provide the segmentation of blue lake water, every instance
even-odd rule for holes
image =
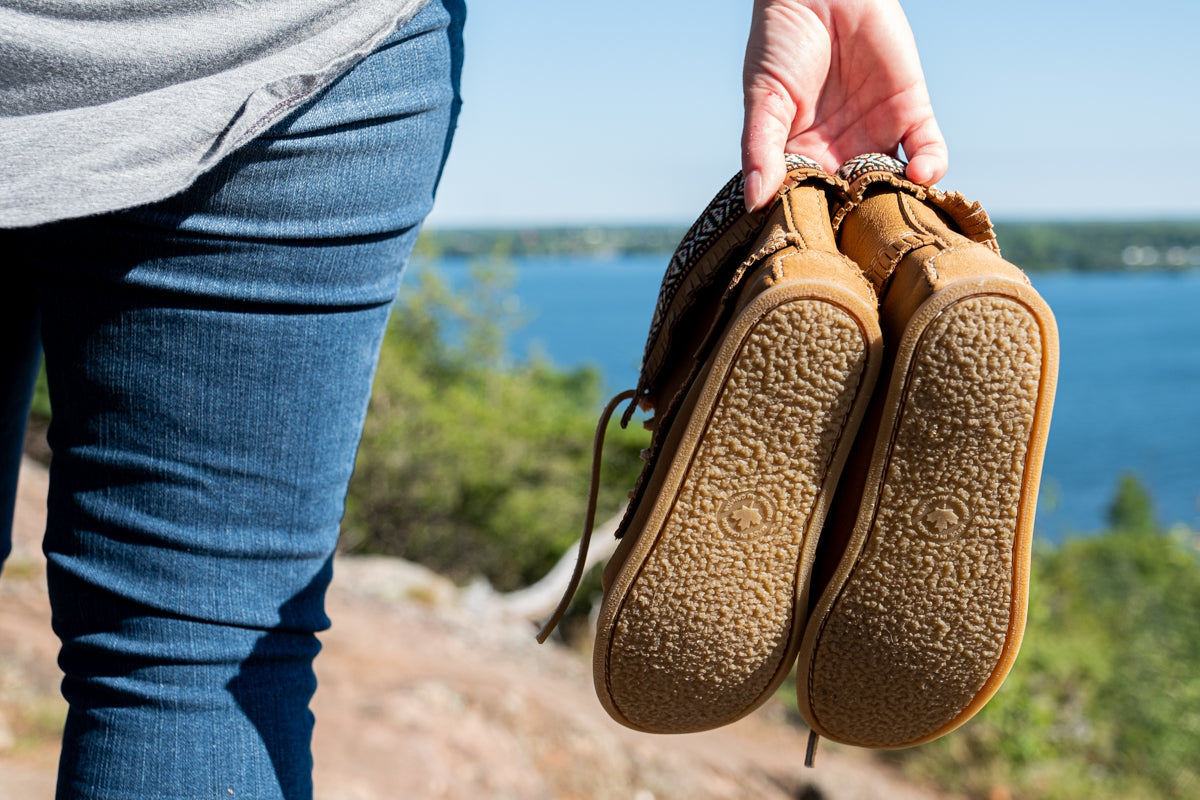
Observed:
[[[1038,533],[1052,539],[1103,528],[1105,511],[1120,474],[1135,471],[1152,491],[1160,520],[1166,524],[1183,523],[1200,530],[1200,271],[1182,274],[1099,274],[1058,273],[1032,276],[1033,282],[1055,312],[1061,338],[1061,363],[1058,390],[1044,470],[1037,525]],[[518,358],[536,350],[563,367],[591,364],[600,369],[611,392],[634,386],[644,342],[667,255],[611,257],[552,257],[516,259],[516,294],[527,323],[512,336],[510,351]],[[453,284],[466,279],[466,263],[449,258],[441,264]]]

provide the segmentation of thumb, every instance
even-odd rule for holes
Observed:
[[[900,143],[908,160],[906,174],[909,180],[919,184],[928,186],[934,184],[944,176],[948,168],[948,149],[936,120],[931,112],[924,120],[905,134]]]
[[[745,112],[742,139],[742,161],[745,180],[745,200],[748,210],[756,210],[767,204],[782,184],[786,173],[783,156],[791,136],[812,126],[817,101],[829,72],[831,56],[831,37],[827,24],[804,3],[778,0],[756,0],[743,66],[743,81]]]
[[[744,200],[748,211],[754,211],[766,205],[782,184],[785,176],[784,151],[797,110],[795,105],[786,94],[759,86],[747,88],[745,94],[745,113],[742,140],[742,169],[745,180]]]

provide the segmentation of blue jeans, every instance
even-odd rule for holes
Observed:
[[[7,551],[20,436],[40,346],[44,349],[53,413],[49,437],[53,455],[45,547],[54,628],[62,642],[63,693],[69,703],[59,775],[59,799],[310,798],[313,670],[336,539],[387,317],[420,223],[429,209],[457,116],[463,9],[461,0],[435,0],[402,30],[320,95],[224,161],[185,193],[157,204],[97,217],[0,232],[6,283],[0,302],[0,521],[0,559]]]

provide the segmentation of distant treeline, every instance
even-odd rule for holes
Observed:
[[[1200,267],[1200,220],[1192,221],[1061,222],[996,222],[995,229],[1002,252],[1007,259],[1029,271],[1065,270],[1102,271],[1145,269],[1185,270]]]
[[[417,250],[425,255],[459,257],[514,256],[671,253],[686,231],[686,227],[657,226],[590,227],[487,228],[426,230],[421,233]]]
[[[1200,267],[1200,220],[1190,221],[1038,222],[998,222],[995,229],[1003,252],[1007,259],[1030,271],[1070,270],[1087,271],[1109,271],[1143,269],[1185,270]],[[422,233],[417,249],[426,256],[471,257],[671,253],[685,232],[684,226],[628,226],[624,227],[583,227],[464,229],[428,230]]]

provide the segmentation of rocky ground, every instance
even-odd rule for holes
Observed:
[[[328,609],[335,626],[323,637],[324,651],[316,663],[320,686],[314,702],[317,800],[366,800],[404,798],[561,798],[643,800],[726,798],[937,800],[937,793],[907,784],[869,753],[823,744],[815,770],[802,766],[806,731],[790,723],[782,706],[767,706],[739,723],[714,732],[682,736],[651,736],[630,731],[609,720],[594,696],[587,657],[559,645],[536,645],[530,623],[506,616],[486,591],[463,591],[423,569],[393,558],[343,558],[338,561]],[[0,581],[0,798],[52,798],[58,734],[65,709],[57,690],[59,680],[38,542],[44,522],[45,469],[28,461],[22,477],[13,554]]]

